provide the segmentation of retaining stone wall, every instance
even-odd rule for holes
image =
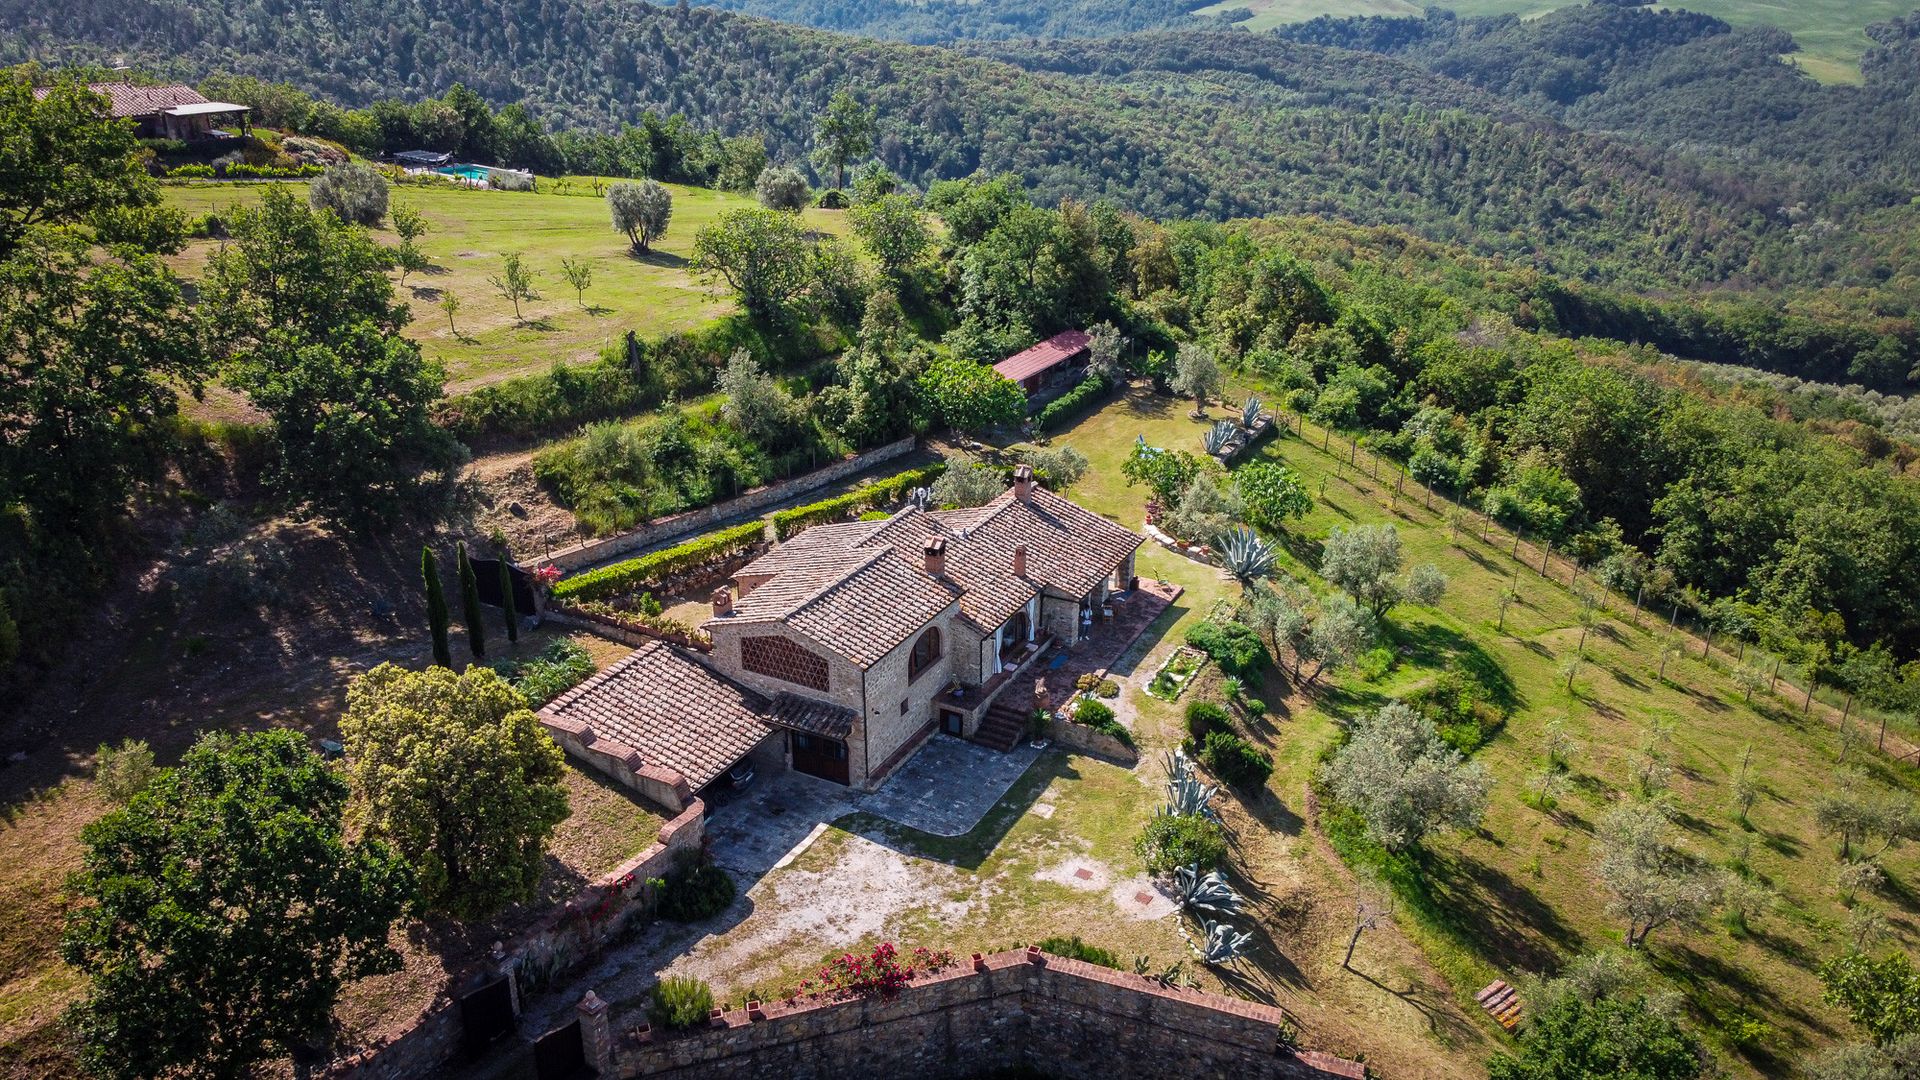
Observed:
[[[750,490],[734,498],[666,517],[604,539],[587,541],[554,551],[538,561],[571,572],[641,549],[705,530],[719,521],[759,511],[804,492],[811,491],[913,451],[916,439],[909,437],[848,458],[794,478]]]
[[[1175,1062],[1180,1075],[1213,1080],[1356,1080],[1365,1076],[1363,1065],[1330,1055],[1296,1050],[1280,1041],[1286,1018],[1279,1008],[1164,986],[1153,980],[1030,951],[994,954],[917,980],[890,999],[862,998],[829,1002],[772,1003],[724,1013],[705,1028],[668,1035],[637,1029],[613,1040],[604,1075],[682,1080],[855,1080],[865,1077],[913,1076],[916,1080],[962,1080],[999,1069],[1026,1067],[1063,1080],[1162,1080]]]

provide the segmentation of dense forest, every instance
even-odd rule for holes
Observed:
[[[1190,13],[1207,5],[1185,0],[1074,0],[1065,4],[1035,0],[939,0],[923,3],[906,0],[699,0],[708,5],[791,23],[867,36],[926,44],[973,40],[1101,37],[1159,28],[1224,28],[1234,25],[1234,13],[1204,18]]]
[[[1119,58],[1121,69],[1088,75],[1063,72],[1072,57],[1040,45],[1022,63],[832,35],[713,11],[585,1],[488,5],[457,21],[415,0],[370,0],[346,16],[243,0],[147,0],[132,4],[78,3],[51,15],[42,3],[0,3],[0,58],[55,60],[126,58],[189,77],[221,70],[292,82],[354,106],[396,93],[425,97],[462,82],[493,103],[521,102],[547,127],[607,130],[650,111],[679,114],[724,134],[761,133],[774,160],[802,161],[812,145],[812,117],[836,89],[850,88],[879,112],[878,157],[914,186],[976,173],[1015,172],[1044,201],[1107,198],[1152,218],[1312,213],[1407,226],[1487,250],[1538,259],[1565,274],[1645,285],[1684,286],[1713,281],[1825,281],[1835,260],[1826,233],[1796,232],[1776,190],[1727,171],[1527,115],[1490,113],[1487,94],[1392,57],[1370,57],[1243,34],[1120,39],[1097,53]],[[1884,269],[1869,251],[1857,271],[1867,279]]]

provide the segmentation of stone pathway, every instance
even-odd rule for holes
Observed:
[[[1005,753],[962,739],[936,734],[876,792],[856,800],[857,808],[923,832],[949,837],[962,835],[972,830],[1025,773],[1041,752],[1024,743]]]

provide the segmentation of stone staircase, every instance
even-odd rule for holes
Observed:
[[[1020,743],[1027,730],[1032,708],[1023,710],[1004,701],[1004,697],[990,705],[981,723],[972,737],[972,741],[1004,753],[1010,751]]]

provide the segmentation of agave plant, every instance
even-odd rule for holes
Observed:
[[[1230,925],[1222,922],[1208,921],[1203,924],[1205,939],[1197,944],[1189,939],[1190,947],[1202,962],[1212,966],[1231,963],[1243,957],[1252,939],[1252,933],[1238,932]]]
[[[1218,455],[1226,451],[1238,433],[1238,428],[1232,421],[1219,420],[1202,436],[1204,450],[1210,455]]]
[[[1260,419],[1262,403],[1258,395],[1249,397],[1243,406],[1241,413],[1241,426],[1250,432]]]
[[[1168,802],[1160,812],[1168,816],[1200,816],[1213,820],[1216,816],[1210,804],[1219,790],[1217,786],[1203,783],[1199,778],[1192,763],[1183,750],[1176,748],[1166,757]]]
[[[1199,862],[1192,865],[1175,868],[1175,878],[1179,910],[1203,910],[1226,914],[1236,914],[1243,909],[1244,901],[1228,884],[1217,870],[1203,873]]]
[[[1218,547],[1223,566],[1236,578],[1243,582],[1250,582],[1269,576],[1273,570],[1276,562],[1276,553],[1272,545],[1260,537],[1252,529],[1241,526],[1222,536]]]

